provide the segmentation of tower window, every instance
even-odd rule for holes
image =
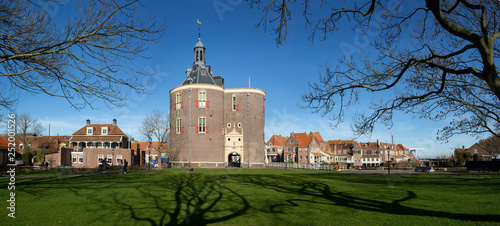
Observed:
[[[176,104],[175,109],[181,109],[183,107],[182,104],[183,106],[182,101],[182,94],[176,94]]]
[[[239,109],[239,104],[238,106],[236,96],[232,96],[232,110],[234,111],[238,111]]]
[[[207,105],[206,96],[206,92],[204,91],[199,91],[198,94],[198,102],[197,107],[203,108],[208,107]]]
[[[199,118],[198,119],[198,132],[201,133],[206,133],[207,131],[206,122],[206,118],[202,117],[201,117]]]
[[[176,121],[176,133],[179,134],[183,132],[182,121],[180,118],[177,118]]]

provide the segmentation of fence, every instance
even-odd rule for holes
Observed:
[[[330,171],[334,171],[338,170],[338,166],[336,165],[328,165],[308,164],[289,163],[281,162],[268,162],[270,163],[266,163],[266,167],[270,168],[291,169],[302,169],[317,170]],[[341,165],[339,170],[346,170],[348,166]]]

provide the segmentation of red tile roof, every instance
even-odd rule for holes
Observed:
[[[91,136],[73,136],[70,140],[71,142],[88,141],[92,141],[109,142],[119,142],[122,140],[122,136],[99,136],[93,135]]]
[[[7,147],[8,149],[8,142],[1,137],[0,138],[0,147]]]
[[[306,133],[292,133],[293,138],[295,138],[299,144],[299,147],[308,147],[311,141],[312,137],[312,136]]]
[[[274,146],[283,146],[286,141],[287,139],[288,141],[288,137],[286,137],[278,135],[273,135],[268,141],[267,143],[266,141],[266,145],[272,144]]]
[[[322,143],[326,143],[325,142],[319,133],[320,132],[311,132],[312,134],[316,139],[317,140],[322,144]]]
[[[158,148],[159,142],[153,142],[152,141],[151,146],[149,142],[135,142],[140,146],[138,147],[142,150],[148,150],[148,146],[149,148],[150,146],[155,150],[159,149]],[[164,147],[167,144],[163,144]]]
[[[84,126],[73,134],[74,135],[87,135],[87,127],[92,127],[93,129],[93,136],[98,135],[103,135],[101,134],[102,130],[102,127],[107,127],[109,128],[108,135],[121,135],[126,136],[126,135],[117,125],[111,124],[89,124],[91,125],[86,125]]]

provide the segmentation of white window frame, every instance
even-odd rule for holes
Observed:
[[[181,93],[177,93],[176,96],[176,108],[174,109],[178,110],[176,109],[181,109],[182,105],[182,95]]]
[[[206,117],[199,117],[198,120],[198,133],[206,133]]]
[[[79,156],[78,154],[78,161],[79,163],[83,163],[84,162],[83,157],[84,156],[80,154]]]
[[[206,108],[206,91],[199,91],[198,94],[198,107],[201,108]]]
[[[237,98],[234,94],[232,97],[232,111],[236,111],[237,102]]]
[[[77,163],[78,157],[78,155],[76,154],[72,154],[72,163]]]
[[[112,164],[113,162],[113,155],[107,155],[107,162],[108,164]]]
[[[108,135],[109,129],[108,131],[108,127],[102,127],[101,130],[101,134],[104,135]]]
[[[122,160],[122,155],[117,155],[116,158],[116,164],[119,165],[120,164],[119,160]]]
[[[176,121],[176,134],[180,134],[182,131],[182,120],[181,118],[177,118]]]
[[[93,127],[87,127],[87,131],[86,134],[89,135],[93,135]]]
[[[102,154],[98,154],[98,159],[97,157],[98,164],[102,164],[102,160],[104,160],[104,155]]]

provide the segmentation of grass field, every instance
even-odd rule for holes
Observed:
[[[266,169],[228,169],[208,170],[196,169],[194,173],[186,173],[186,170],[151,174],[101,175],[80,175],[53,177],[16,177],[16,219],[8,218],[7,201],[1,209],[2,225],[143,225],[188,224],[199,225],[212,224],[235,225],[423,225],[500,224],[500,174],[472,175],[391,175],[354,175],[338,173],[324,173]],[[7,186],[9,178],[1,177],[0,182],[4,187],[0,192],[3,201],[9,198]]]

